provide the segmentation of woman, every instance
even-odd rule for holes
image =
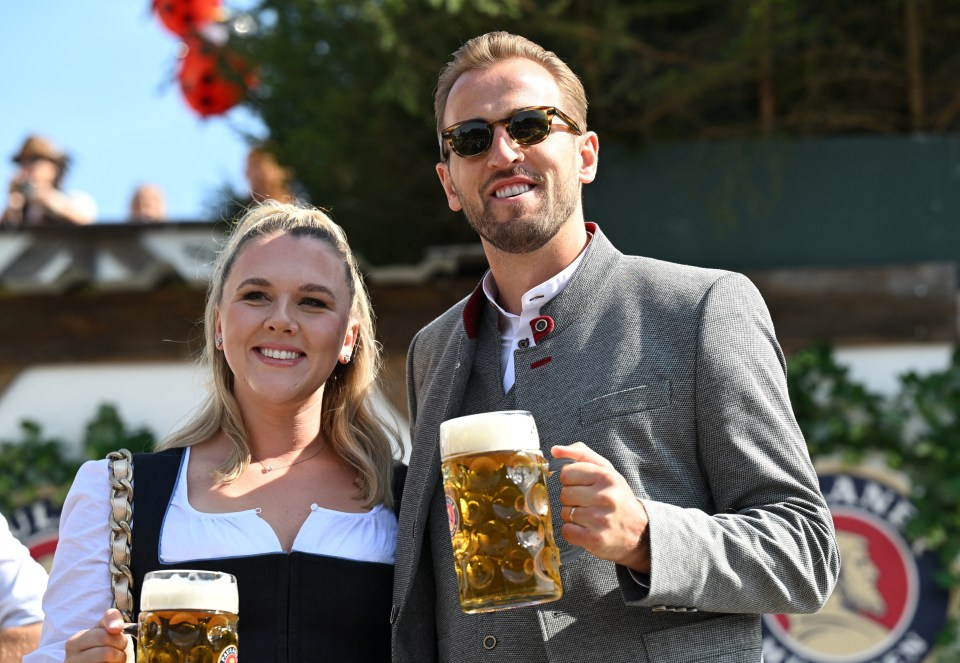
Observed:
[[[133,571],[136,591],[145,573],[158,568],[220,569],[237,576],[240,596],[240,653],[248,661],[312,661],[320,651],[327,660],[389,660],[389,615],[396,529],[393,505],[396,442],[373,411],[371,401],[379,360],[368,295],[342,230],[319,210],[269,201],[244,214],[219,257],[211,277],[205,316],[205,360],[212,370],[210,397],[185,428],[160,444],[157,452],[134,457]],[[126,642],[119,613],[109,609],[112,593],[107,564],[109,478],[106,460],[83,465],[64,505],[59,544],[44,605],[46,618],[40,648],[28,661],[123,661]]]

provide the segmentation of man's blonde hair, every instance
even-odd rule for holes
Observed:
[[[440,73],[435,94],[435,113],[438,137],[444,128],[444,114],[450,92],[457,79],[469,71],[486,69],[504,61],[517,58],[530,60],[542,66],[554,77],[562,94],[564,107],[559,109],[570,116],[584,132],[587,128],[587,99],[582,83],[569,67],[556,54],[521,36],[500,31],[487,33],[471,39],[460,47]]]

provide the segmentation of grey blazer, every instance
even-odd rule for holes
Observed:
[[[452,565],[436,564],[431,551],[431,505],[439,488],[438,426],[443,420],[457,415],[474,357],[485,298],[479,289],[417,333],[408,354],[408,391],[413,447],[399,521],[392,621],[394,662],[456,661],[750,662],[761,661],[760,613],[816,612],[830,595],[840,570],[832,520],[790,406],[785,379],[785,362],[763,299],[751,282],[740,274],[685,266],[619,253],[594,224],[587,224],[594,235],[582,263],[563,291],[540,311],[554,320],[554,328],[533,347],[516,351],[515,407],[534,412],[544,449],[581,440],[606,457],[624,475],[648,511],[652,567],[647,590],[621,568],[587,554],[562,569],[565,595],[559,602],[483,615],[465,615],[448,607],[457,588]]]

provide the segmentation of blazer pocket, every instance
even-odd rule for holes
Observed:
[[[582,404],[580,408],[580,416],[582,424],[589,425],[610,418],[642,412],[668,406],[671,398],[671,381],[663,380],[607,394],[590,400]]]
[[[669,661],[673,663],[706,663],[710,662],[737,663],[757,663],[762,661],[762,644],[756,615],[725,615],[690,624],[646,634],[642,637],[650,663]]]

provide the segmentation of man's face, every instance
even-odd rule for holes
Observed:
[[[502,125],[494,126],[493,143],[488,151],[477,157],[465,158],[451,152],[447,162],[438,164],[437,171],[452,211],[462,211],[485,243],[507,253],[528,253],[543,247],[568,223],[583,223],[580,196],[582,183],[592,181],[596,171],[597,140],[593,132],[578,137],[559,119],[554,118],[551,133],[543,142],[528,146],[517,145]],[[512,59],[487,69],[468,72],[457,79],[450,92],[444,116],[444,127],[474,118],[491,122],[507,118],[520,108],[532,106],[554,106],[567,113],[561,92],[551,74],[537,63],[523,59]]]
[[[59,165],[55,162],[49,159],[41,157],[28,157],[20,162],[20,175],[22,180],[28,181],[35,186],[42,187],[51,187],[59,174]]]

